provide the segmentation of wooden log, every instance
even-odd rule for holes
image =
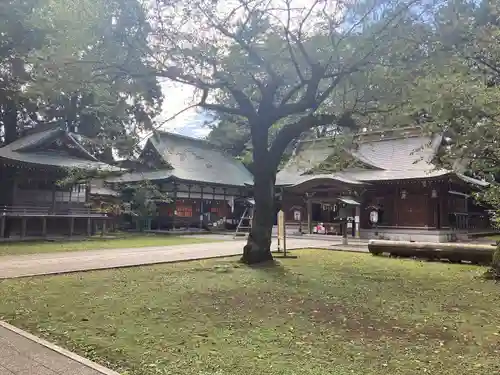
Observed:
[[[398,241],[374,240],[370,240],[368,246],[369,252],[375,255],[380,255],[384,253],[388,253],[393,256],[402,257],[413,257],[432,260],[447,259],[452,262],[456,262],[467,261],[476,264],[490,264],[495,247],[491,245],[452,243],[438,243],[420,242]]]

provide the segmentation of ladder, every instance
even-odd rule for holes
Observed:
[[[253,207],[245,207],[245,209],[241,217],[237,226],[236,231],[233,237],[234,238],[238,237],[240,235],[245,234],[249,234],[252,228],[253,214]],[[248,219],[248,225],[243,225],[246,219],[247,221]],[[248,230],[248,233],[243,231]]]

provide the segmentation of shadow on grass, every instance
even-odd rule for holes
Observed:
[[[278,259],[274,259],[259,264],[247,265],[242,262],[239,262],[243,265],[259,273],[264,274],[268,277],[270,277],[275,280],[283,280],[288,278],[290,273],[282,263]]]

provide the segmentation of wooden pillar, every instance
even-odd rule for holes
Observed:
[[[43,217],[42,220],[42,236],[45,237],[47,236],[47,217]]]
[[[6,220],[6,216],[2,215],[0,221],[0,238],[4,238],[5,236]]]
[[[56,185],[54,184],[52,188],[52,199],[50,212],[51,210],[52,214],[55,210],[55,206],[56,190]]]
[[[26,237],[27,219],[26,217],[22,217],[21,222],[21,238],[25,238]]]
[[[103,219],[102,221],[101,236],[105,236],[104,235],[106,231],[106,219]]]
[[[76,218],[72,217],[70,219],[69,237],[72,237],[74,232],[74,229],[75,219]]]
[[[312,234],[312,203],[310,198],[308,196],[307,198],[306,208],[307,210],[307,217],[308,233],[311,234]]]
[[[224,217],[225,219],[228,215],[227,214],[227,208],[228,204],[226,200],[227,190],[227,188],[223,188],[223,201]]]
[[[465,229],[468,233],[469,229],[469,216],[468,203],[469,197],[467,196],[464,197],[465,203]]]
[[[203,205],[204,207],[203,201],[203,197],[204,199],[203,192],[204,188],[202,185],[200,188],[200,198],[201,196],[200,203],[200,228],[202,228],[203,224]]]
[[[92,222],[90,217],[88,217],[87,220],[87,236],[91,236],[92,232]]]
[[[209,220],[212,221],[212,217],[211,219],[212,214],[212,210],[213,204],[215,204],[216,199],[215,198],[216,187],[212,187],[212,202],[209,213],[208,214]]]
[[[177,207],[177,201],[178,185],[175,181],[174,183],[174,189],[173,194],[174,192],[173,201],[173,210],[172,215],[173,213],[172,222],[172,230],[175,230],[176,219]]]
[[[14,172],[12,187],[12,199],[9,205],[10,206],[14,206],[17,200],[17,197],[16,199],[18,189],[19,177],[17,176],[17,172]]]
[[[360,205],[356,205],[355,208],[355,218],[354,222],[355,228],[355,238],[360,238],[360,216],[361,210]]]

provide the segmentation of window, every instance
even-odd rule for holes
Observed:
[[[192,206],[187,206],[183,205],[179,206],[179,204],[176,208],[176,216],[181,217],[192,217],[193,215],[193,213]]]

